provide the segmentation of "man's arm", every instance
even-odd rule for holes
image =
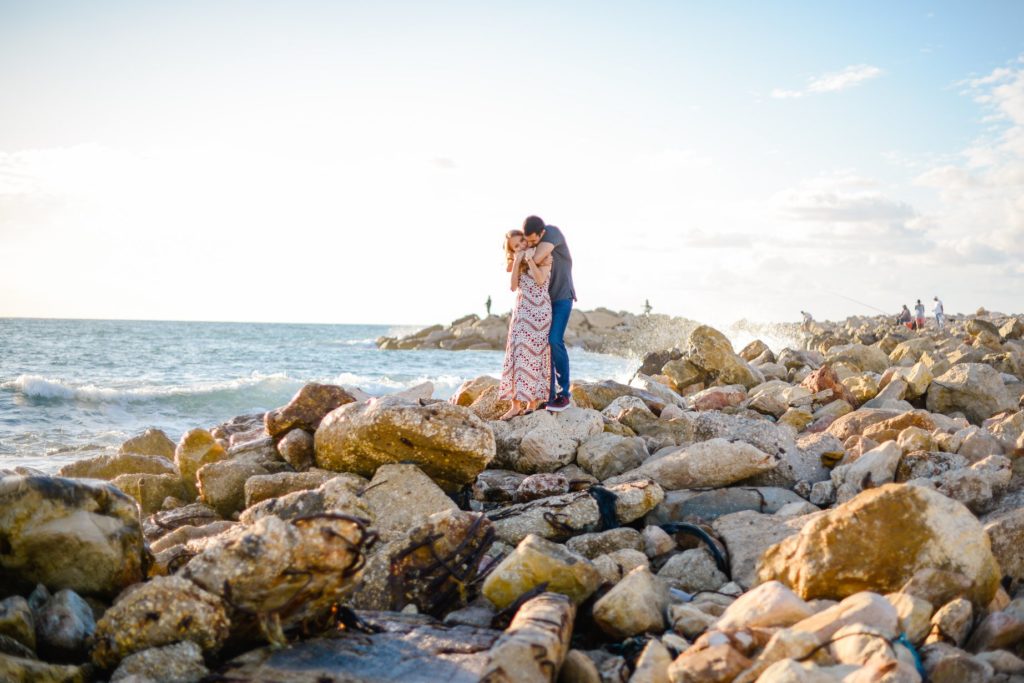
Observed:
[[[534,262],[541,262],[553,252],[555,245],[549,242],[541,241],[535,248],[535,252],[533,258]]]

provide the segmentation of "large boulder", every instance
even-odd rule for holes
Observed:
[[[747,443],[716,438],[663,454],[652,456],[637,468],[608,479],[606,483],[615,484],[650,478],[667,490],[723,487],[774,468],[778,463],[778,457],[770,455]]]
[[[687,348],[689,361],[723,384],[741,384],[749,389],[763,382],[763,375],[735,353],[731,343],[724,334],[708,326],[700,326],[691,333]]]
[[[930,411],[940,413],[962,412],[972,423],[979,424],[996,413],[1017,408],[1017,403],[1006,388],[999,372],[986,364],[976,363],[963,363],[955,365],[942,375],[933,380],[927,392],[927,406]]]
[[[495,456],[495,441],[493,432],[480,418],[465,408],[444,403],[434,403],[426,406],[397,398],[387,397],[361,403],[345,405],[329,413],[323,420],[315,435],[316,466],[329,470],[356,473],[371,478],[378,467],[385,464],[414,463],[447,490],[452,491],[474,480]]]
[[[974,580],[969,596],[977,607],[986,607],[998,589],[1001,573],[982,525],[963,505],[935,491],[922,487],[890,484],[863,492],[851,501],[812,519],[795,535],[768,549],[762,557],[758,569],[758,580],[763,581],[780,580],[806,599],[817,598],[840,599],[864,590],[885,593],[897,591],[919,570],[930,568],[962,573]]]
[[[53,590],[68,588],[84,595],[113,597],[126,587],[143,579],[149,555],[145,549],[138,509],[134,500],[110,484],[93,480],[79,480],[42,476],[7,476],[0,478],[0,584],[13,592],[28,589],[40,583]]]
[[[866,346],[859,344],[850,344],[831,347],[826,354],[826,361],[831,364],[846,363],[866,372],[883,373],[889,366],[889,357],[880,348],[873,346]]]
[[[174,457],[175,445],[162,430],[151,428],[141,434],[131,438],[124,442],[118,450],[122,453],[135,453],[145,455],[161,456],[170,460]]]
[[[101,455],[81,460],[61,466],[57,476],[77,478],[93,478],[111,480],[123,474],[172,474],[177,475],[177,471],[173,463],[164,456],[145,455],[134,453],[119,453],[111,455]]]
[[[286,406],[267,412],[264,418],[264,425],[268,434],[276,436],[297,427],[313,432],[318,428],[322,419],[330,412],[343,405],[354,402],[356,399],[343,388],[339,386],[315,383],[306,384],[297,392]]]

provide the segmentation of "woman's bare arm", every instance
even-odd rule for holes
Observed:
[[[526,261],[531,277],[537,284],[542,286],[546,284],[547,278],[550,271],[550,266],[538,266],[534,259],[528,256],[527,255]]]
[[[516,291],[518,288],[520,271],[520,267],[523,257],[523,252],[517,252],[514,257],[511,272],[511,281],[510,285],[511,291]]]

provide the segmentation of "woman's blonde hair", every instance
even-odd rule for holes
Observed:
[[[524,232],[520,230],[515,229],[507,232],[504,239],[503,246],[506,258],[506,271],[511,273],[514,261],[515,253],[509,241],[514,237],[524,237]],[[520,266],[521,272],[525,272],[527,269],[526,263],[524,261]]]

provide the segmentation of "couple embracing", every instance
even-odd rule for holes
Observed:
[[[559,413],[570,406],[569,356],[564,341],[564,335],[576,297],[572,279],[572,259],[565,238],[559,228],[547,225],[538,216],[529,216],[524,222],[522,230],[509,231],[505,238],[507,270],[511,275],[511,288],[517,295],[510,322],[499,397],[511,402],[511,409],[499,419],[505,420],[540,409]]]

